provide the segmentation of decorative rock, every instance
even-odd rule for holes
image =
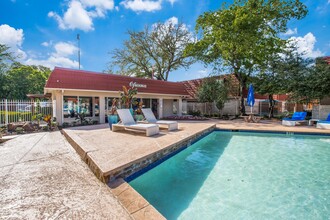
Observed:
[[[17,126],[15,124],[11,123],[10,123],[6,126],[9,126],[7,128],[9,132],[14,132],[15,131]]]
[[[30,132],[31,132],[35,130],[33,126],[31,126],[33,125],[28,122],[25,122],[27,123],[23,123],[25,124],[21,127],[25,130],[23,131]]]

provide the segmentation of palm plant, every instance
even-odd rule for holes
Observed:
[[[133,87],[126,88],[128,87],[124,86],[121,88],[123,88],[123,92],[120,92],[121,100],[123,106],[124,104],[125,108],[130,108],[133,102],[134,103],[136,100],[137,99],[133,96],[137,95],[137,89]]]

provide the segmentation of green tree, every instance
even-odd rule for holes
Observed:
[[[32,93],[36,94],[37,93],[42,94],[46,81],[51,73],[50,69],[42,66],[26,66],[19,63],[13,63],[11,69],[7,73],[4,88],[4,98],[13,99],[27,99],[26,94]]]
[[[316,59],[316,64],[312,67],[312,71],[311,75],[308,79],[308,82],[311,86],[311,92],[312,96],[311,98],[321,99],[325,97],[329,97],[330,95],[330,63],[326,62],[327,61],[323,58],[320,58]]]
[[[255,92],[264,95],[268,95],[268,100],[269,104],[268,111],[268,117],[270,118],[274,117],[274,112],[275,100],[273,99],[273,95],[276,94],[281,94],[286,93],[286,88],[284,87],[286,84],[283,79],[283,67],[284,69],[282,57],[278,54],[274,54],[274,56],[266,62],[265,68],[264,68],[253,77],[251,78],[252,82],[255,86]]]
[[[268,68],[258,74],[252,79],[256,86],[256,92],[269,95],[270,107],[269,117],[273,117],[273,110],[274,100],[272,100],[272,95],[278,93],[284,93],[289,94],[289,99],[294,102],[299,103],[310,103],[330,95],[330,66],[324,59],[320,58],[315,61],[309,58],[305,58],[305,53],[298,53],[296,46],[292,46],[279,56],[279,54],[268,62]]]
[[[13,54],[8,50],[11,49],[7,46],[3,44],[0,44],[0,98],[4,98],[5,97],[4,93],[4,86],[6,82],[6,74],[10,67],[10,63],[13,62],[14,62],[15,58]]]
[[[219,64],[233,72],[240,84],[240,108],[241,114],[245,114],[244,100],[242,93],[246,86],[248,78],[257,70],[263,67],[265,62],[274,54],[282,52],[286,45],[286,41],[278,37],[278,34],[287,30],[287,23],[291,18],[301,19],[306,15],[307,11],[306,7],[298,0],[235,0],[233,4],[228,7],[224,4],[220,10],[213,12],[206,12],[197,19],[196,31],[200,32],[201,38],[195,43],[189,44],[186,50],[186,54],[195,56],[206,64],[212,64],[216,69]]]
[[[184,56],[184,50],[187,44],[191,42],[192,38],[191,34],[188,30],[185,25],[181,23],[177,25],[170,22],[168,23],[158,23],[152,26],[152,28],[146,27],[142,32],[128,31],[130,39],[124,42],[124,47],[121,49],[116,49],[111,53],[113,61],[112,60],[110,67],[119,66],[119,74],[133,75],[139,77],[145,77],[152,78],[153,76],[157,79],[167,81],[170,72],[182,67],[187,68],[194,62],[192,58]]]
[[[197,95],[197,98],[199,102],[208,103],[208,107],[209,115],[211,114],[211,107],[214,102],[216,106],[219,110],[219,114],[223,108],[225,103],[228,99],[228,88],[226,84],[225,84],[223,80],[216,79],[215,77],[213,77],[205,79],[201,86],[199,87]]]
[[[287,91],[290,95],[290,99],[296,102],[303,103],[310,103],[316,100],[319,100],[325,97],[330,95],[330,69],[329,64],[324,61],[325,60],[319,59],[315,64],[313,59],[303,58],[300,54],[295,54],[291,57],[288,57],[285,78],[288,83],[286,83]]]

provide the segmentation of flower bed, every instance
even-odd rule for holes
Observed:
[[[184,115],[182,116],[171,116],[165,117],[162,119],[171,120],[209,120],[206,117],[200,116]]]

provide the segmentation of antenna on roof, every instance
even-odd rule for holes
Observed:
[[[79,69],[80,71],[80,34],[77,34],[78,48],[78,57]]]

